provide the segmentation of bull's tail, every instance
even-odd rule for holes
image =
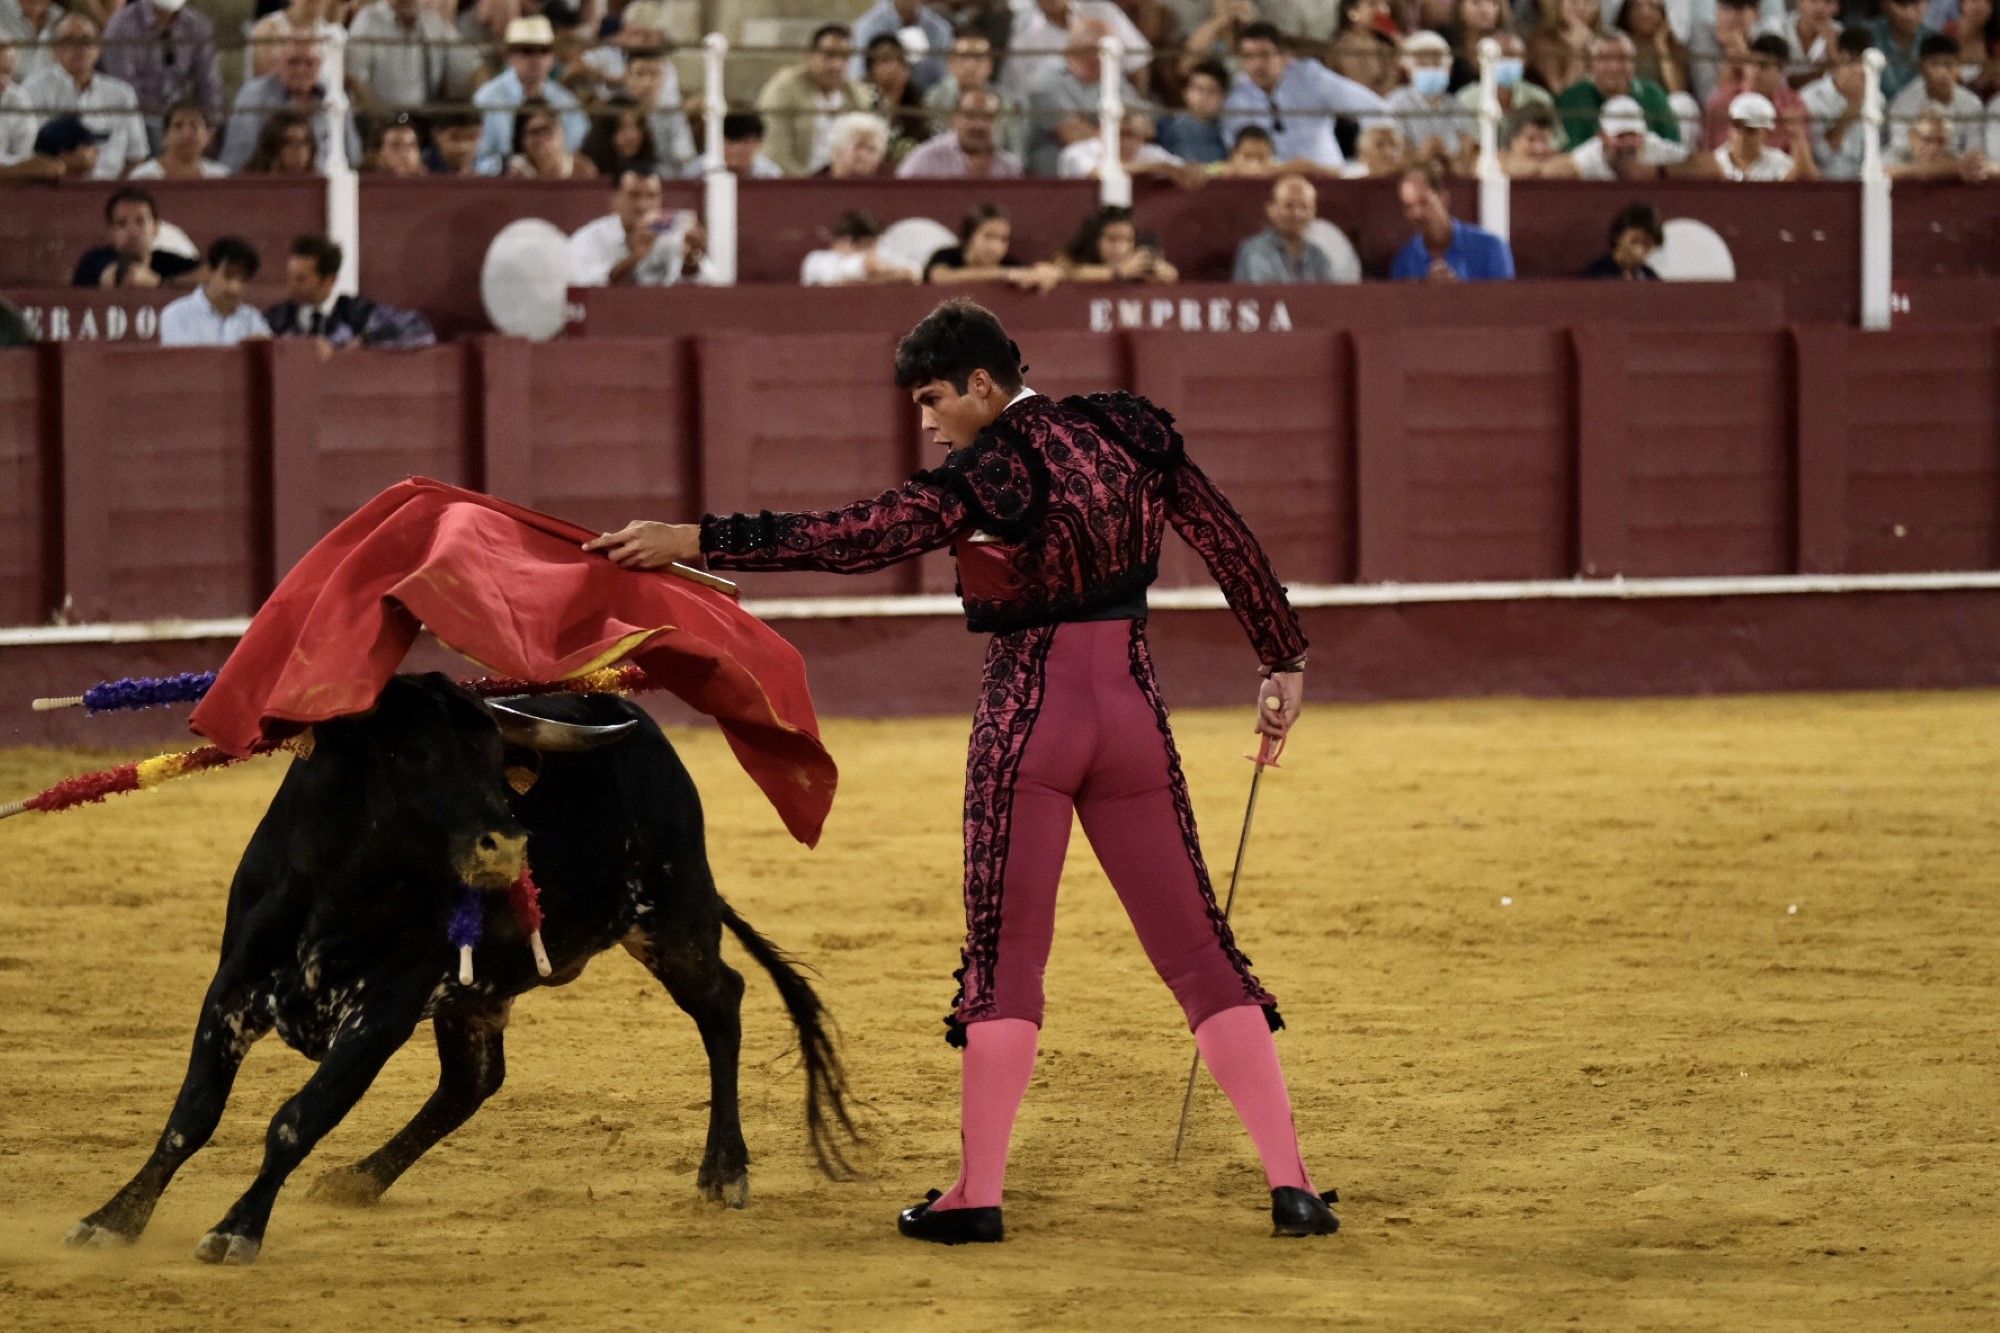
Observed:
[[[833,1179],[850,1179],[859,1174],[843,1154],[843,1146],[861,1142],[861,1136],[850,1115],[845,1075],[830,1027],[831,1020],[810,983],[788,956],[722,902],[722,921],[770,976],[797,1030],[806,1077],[806,1117],[810,1144],[822,1172]]]

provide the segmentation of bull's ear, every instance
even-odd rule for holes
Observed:
[[[504,699],[489,699],[484,702],[506,742],[542,753],[564,753],[588,750],[619,740],[637,727],[637,721],[630,719],[613,725],[593,726],[562,722],[543,718],[510,706]]]

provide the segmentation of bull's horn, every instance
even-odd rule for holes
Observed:
[[[512,707],[502,700],[490,699],[483,702],[497,723],[505,741],[544,753],[562,753],[583,751],[610,743],[623,737],[638,725],[635,719],[609,725],[583,725],[546,719]]]

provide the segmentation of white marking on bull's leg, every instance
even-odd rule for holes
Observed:
[[[279,1123],[274,1132],[279,1142],[288,1147],[296,1146],[297,1140],[296,1128],[289,1122]]]
[[[132,1238],[121,1234],[108,1228],[85,1221],[80,1221],[65,1235],[64,1244],[70,1248],[101,1249],[132,1244]]]
[[[169,1151],[178,1152],[185,1146],[185,1136],[179,1132],[173,1132],[167,1136],[166,1145]]]

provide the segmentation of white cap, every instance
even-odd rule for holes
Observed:
[[[1637,101],[1630,96],[1621,95],[1608,98],[1600,108],[1599,121],[1603,135],[1612,136],[1630,133],[1646,133],[1647,126],[1643,109]]]
[[[1772,130],[1776,128],[1776,112],[1773,103],[1766,97],[1755,92],[1744,92],[1731,99],[1728,110],[1730,122],[1755,129]]]
[[[553,26],[546,17],[532,16],[513,19],[507,25],[504,35],[504,44],[508,47],[552,47],[554,42]]]
[[[1404,38],[1400,47],[1401,54],[1406,57],[1427,54],[1451,55],[1450,45],[1442,35],[1434,31],[1426,30],[1419,30]]]

